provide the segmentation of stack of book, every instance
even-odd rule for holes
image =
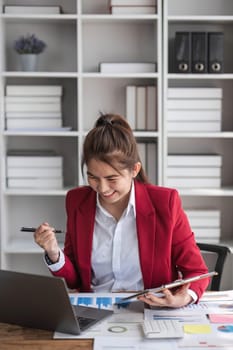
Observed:
[[[110,0],[110,13],[114,15],[127,14],[132,15],[151,14],[155,14],[157,11],[157,1],[155,0]]]
[[[157,170],[156,161],[157,150],[156,143],[148,142],[146,143],[140,142],[136,145],[138,145],[138,150],[142,165],[148,176],[150,182],[155,184],[157,183],[156,168]]]
[[[219,243],[220,239],[220,211],[218,210],[185,210],[186,213],[188,217],[192,230],[194,233],[196,240],[196,241],[200,242],[211,243]]]
[[[137,74],[148,73],[152,73],[156,72],[157,66],[158,65],[154,62],[149,63],[147,62],[137,62],[139,63],[127,62],[123,63],[113,62],[114,63],[102,62],[104,63],[100,63],[100,73],[109,74]]]
[[[7,187],[13,189],[61,189],[63,186],[63,157],[57,155],[52,151],[12,151],[7,154],[6,161]]]
[[[131,86],[126,86],[126,118],[130,125],[133,130],[157,130],[157,86]]]
[[[5,5],[4,8],[4,13],[9,14],[19,14],[30,15],[34,14],[38,15],[43,14],[60,14],[62,11],[60,6],[35,6],[28,5],[30,6],[21,5],[17,6],[13,5]]]
[[[221,175],[222,157],[221,155],[209,154],[172,154],[168,155],[167,170],[167,186],[181,189],[185,188],[189,189],[202,188],[221,188]]]
[[[9,130],[57,130],[62,129],[62,86],[58,85],[6,85],[5,107],[6,129]]]
[[[222,88],[168,88],[167,115],[167,128],[168,132],[217,132],[221,131],[222,103]]]

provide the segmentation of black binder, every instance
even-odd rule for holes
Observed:
[[[222,32],[209,32],[208,35],[208,72],[211,73],[223,73],[224,69],[223,65],[224,61],[224,33]]]
[[[190,73],[191,71],[191,33],[189,32],[176,32],[175,37],[175,72],[178,73]]]
[[[203,74],[208,72],[208,37],[206,32],[192,32],[192,73],[199,73]]]

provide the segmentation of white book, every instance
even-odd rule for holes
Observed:
[[[116,15],[123,14],[132,15],[155,14],[156,12],[156,7],[154,6],[112,6],[111,9],[111,14]]]
[[[198,237],[197,239],[196,237],[196,241],[200,243],[205,243],[218,244],[220,241],[220,239],[216,238],[211,238],[207,237],[209,238]]]
[[[24,104],[20,103],[7,103],[6,102],[5,107],[6,112],[36,112],[40,111],[49,112],[61,112],[62,108],[61,103],[48,103],[44,104],[40,103],[33,103],[29,104],[25,103]]]
[[[167,102],[167,109],[169,110],[173,110],[177,109],[182,110],[180,109],[190,110],[194,109],[195,110],[201,110],[208,109],[206,110],[214,109],[221,110],[222,108],[222,100],[220,99],[168,99]]]
[[[167,186],[169,187],[182,188],[187,188],[191,189],[198,188],[220,188],[221,186],[221,179],[219,178],[190,178],[186,177],[182,178],[169,178],[168,176],[167,181]]]
[[[22,156],[18,155],[16,156],[7,156],[6,159],[6,164],[7,168],[13,167],[17,167],[22,168],[23,165],[25,168],[29,168],[36,167],[34,168],[51,167],[62,167],[63,165],[63,157],[61,156],[28,156],[24,155]]]
[[[61,96],[62,94],[62,86],[60,85],[7,85],[6,88],[6,95],[9,96]]]
[[[38,168],[32,167],[27,167],[21,166],[23,167],[8,167],[7,170],[7,177],[10,178],[33,178],[37,177],[42,178],[62,178],[63,174],[63,170],[62,167],[42,167]]]
[[[147,86],[146,89],[146,129],[149,130],[156,130],[157,128],[157,87],[155,86]]]
[[[157,2],[157,0],[110,0],[109,5],[112,6],[156,6]]]
[[[191,217],[196,217],[201,218],[205,217],[212,218],[218,218],[219,221],[220,219],[220,210],[212,210],[206,209],[202,210],[196,209],[194,210],[190,209],[186,209],[185,211],[188,216]]]
[[[207,227],[212,228],[221,226],[220,225],[220,218],[218,217],[198,217],[188,216],[189,218],[190,225],[193,227]]]
[[[194,167],[188,166],[177,167],[175,166],[168,166],[166,172],[167,176],[172,177],[181,177],[179,176],[187,177],[220,177],[221,175],[221,167],[210,167],[212,166],[207,167],[201,166],[203,167],[198,167],[192,166]]]
[[[6,121],[6,127],[8,130],[11,129],[22,129],[24,130],[33,128],[37,129],[54,128],[58,128],[62,127],[62,120],[59,118],[32,118],[34,119],[26,118],[7,118]]]
[[[147,151],[146,147],[146,143],[139,142],[137,143],[139,155],[141,160],[142,165],[145,171],[146,171],[147,166],[146,155]]]
[[[220,123],[222,116],[222,110],[220,109],[215,109],[217,110],[212,109],[208,110],[209,109],[203,110],[182,110],[176,109],[178,110],[168,110],[167,113],[167,120],[170,121],[219,121]]]
[[[61,103],[61,97],[59,96],[7,96],[5,97],[5,101],[7,104],[16,103],[23,103],[23,104],[27,103],[31,104],[38,103]]]
[[[156,71],[156,63],[101,63],[100,66],[100,72],[103,73],[127,73],[125,74],[134,73],[152,73]]]
[[[203,99],[212,99],[210,98],[217,99],[221,99],[223,95],[222,88],[192,88],[187,87],[183,88],[168,88],[167,93],[167,98],[172,99],[176,98],[181,99],[179,98],[186,99],[184,98]]]
[[[7,180],[7,184],[8,188],[29,189],[61,189],[63,186],[63,178],[23,178],[19,179],[13,178],[8,178]]]
[[[184,167],[184,166],[188,167],[189,166],[193,167],[195,166],[199,166],[210,167],[208,166],[220,167],[222,164],[222,155],[206,154],[207,155],[201,154],[196,155],[192,154],[169,154],[167,158],[167,166],[179,166]]]
[[[219,121],[193,121],[168,121],[167,124],[167,131],[170,132],[220,132],[221,130],[221,122]]]
[[[28,111],[30,112],[6,112],[5,114],[6,118],[62,118],[62,112],[50,112],[44,111],[36,112],[32,112]]]
[[[146,128],[146,87],[144,86],[137,86],[136,91],[136,129],[139,130],[145,130]]]
[[[134,131],[136,128],[136,86],[126,86],[126,118],[129,124]]]
[[[61,9],[60,6],[27,6],[23,5],[19,6],[11,5],[6,5],[8,6],[4,6],[4,13],[9,14],[52,14],[59,14],[61,13]]]
[[[198,227],[192,227],[192,231],[193,231],[196,238],[220,238],[221,232],[219,231],[221,231],[219,227],[218,228],[214,228]]]
[[[157,182],[157,151],[156,144],[151,142],[150,142],[148,143],[147,144],[147,167],[146,169],[149,180],[151,183],[156,184]]]

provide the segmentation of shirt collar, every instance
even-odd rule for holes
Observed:
[[[129,201],[127,207],[125,211],[125,215],[128,215],[130,211],[131,208],[133,208],[134,217],[136,217],[136,213],[135,196],[135,188],[134,181],[132,181],[132,185],[131,187]],[[96,202],[97,208],[101,210],[105,215],[110,216],[111,216],[110,214],[106,212],[106,211],[101,205],[99,199],[99,195],[97,192],[97,200]]]

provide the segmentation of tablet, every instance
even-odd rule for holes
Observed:
[[[165,289],[170,289],[181,286],[185,284],[190,283],[194,281],[198,281],[198,280],[206,278],[211,277],[218,275],[218,273],[214,271],[212,272],[207,272],[209,273],[199,275],[184,279],[179,279],[167,284],[162,285],[159,287],[151,289],[147,289],[136,293],[118,300],[116,303],[117,304],[123,303],[128,301],[141,295],[145,294],[149,292],[157,293],[161,292]]]

